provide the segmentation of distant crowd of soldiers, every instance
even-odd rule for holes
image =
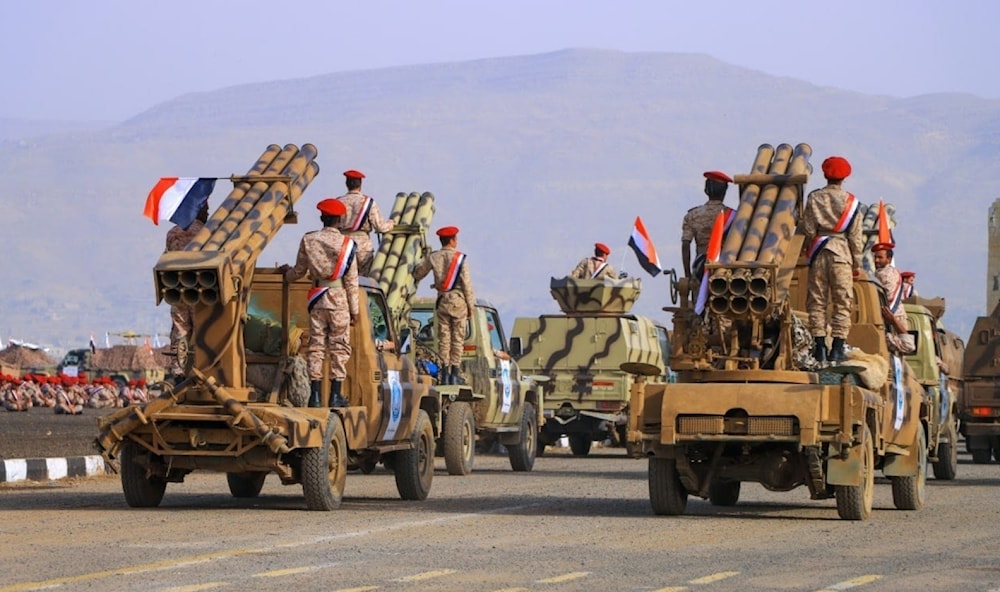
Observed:
[[[0,374],[0,400],[7,411],[27,411],[32,408],[52,409],[55,414],[78,415],[83,413],[84,408],[100,409],[125,407],[137,403],[145,403],[148,399],[147,383],[144,379],[132,380],[123,385],[108,377],[98,377],[91,380],[82,377],[37,375],[27,374],[21,377]]]

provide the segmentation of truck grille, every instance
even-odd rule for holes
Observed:
[[[737,435],[762,436],[772,435],[779,436],[791,436],[797,433],[795,418],[777,416],[743,417],[701,416],[679,416],[677,422],[677,431],[681,434],[695,434],[718,435],[726,434]]]

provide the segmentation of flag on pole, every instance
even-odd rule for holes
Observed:
[[[96,343],[95,338],[93,333],[91,333],[90,336],[90,341],[89,343],[92,353],[96,353]]]
[[[152,349],[149,337],[147,336],[144,341],[146,342],[144,344],[148,353],[152,353]]]
[[[722,248],[723,236],[727,228],[727,220],[729,220],[729,214],[724,210],[718,213],[714,222],[706,254],[706,263],[714,263],[718,261]],[[704,311],[708,298],[709,271],[706,266],[699,289],[698,299],[695,304],[695,313],[700,315]]]
[[[154,340],[153,344],[154,348],[159,349],[162,347],[159,334],[157,334],[159,333],[154,331]]]
[[[628,244],[636,254],[639,263],[642,268],[654,277],[662,273],[662,268],[655,248],[639,216],[637,216],[634,225]]]
[[[110,339],[109,332],[106,332],[105,337],[105,348],[110,348]]]
[[[163,177],[148,194],[144,209],[144,215],[157,225],[162,221],[169,221],[184,228],[189,227],[195,220],[198,212],[214,189],[216,178],[191,178]]]
[[[891,248],[895,248],[895,241],[890,228],[888,218],[883,200],[879,199],[878,218],[878,244],[883,244],[887,245]]]

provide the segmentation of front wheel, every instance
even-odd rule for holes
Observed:
[[[152,474],[139,460],[144,456],[148,457],[149,453],[141,450],[136,443],[129,441],[122,444],[121,453],[121,480],[123,491],[127,504],[131,507],[157,507],[161,502],[165,492],[166,482],[163,478]]]
[[[347,449],[346,436],[341,417],[335,413],[331,413],[328,419],[323,441],[324,445],[314,448],[305,449],[302,454],[301,471],[302,485],[307,507],[311,510],[330,511],[340,506],[346,481],[347,465]]]
[[[861,445],[861,467],[860,484],[856,486],[844,485],[835,485],[835,491],[838,514],[844,520],[865,520],[870,516],[873,504],[875,468],[873,438],[869,428],[866,423],[863,428]]]
[[[915,443],[917,467],[917,474],[912,476],[897,476],[891,477],[893,500],[895,508],[902,510],[919,510],[923,505],[925,500],[926,488],[927,454],[926,436],[922,427],[918,427]]]
[[[531,471],[537,454],[538,445],[537,434],[537,419],[535,407],[530,403],[525,403],[523,409],[518,443],[507,447],[510,464],[514,471]]]
[[[388,453],[392,457],[391,464],[394,470],[397,489],[402,499],[407,500],[424,500],[428,496],[431,486],[434,470],[434,441],[433,430],[429,417],[425,411],[421,409],[418,413],[417,421],[413,432],[410,437],[411,448]]]
[[[679,474],[676,468],[676,460],[650,457],[648,468],[648,481],[650,501],[654,513],[658,515],[680,515],[685,511],[688,496],[688,492],[680,480]]]
[[[946,435],[948,442],[939,442],[937,451],[938,459],[933,465],[933,473],[935,478],[939,480],[953,480],[957,477],[958,452],[956,444],[957,440],[957,433],[953,424],[948,429]]]
[[[447,470],[450,475],[467,475],[472,472],[475,452],[475,422],[471,405],[466,402],[458,401],[451,404],[448,408],[444,424],[443,443],[443,450]]]

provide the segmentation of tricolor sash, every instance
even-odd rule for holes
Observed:
[[[349,229],[351,232],[360,230],[361,226],[366,222],[374,201],[373,199],[366,195],[365,195],[358,212]]]
[[[456,283],[466,256],[463,253],[456,251],[449,265],[449,267],[440,285],[439,290],[443,292],[452,290]]]
[[[599,275],[607,266],[608,265],[606,261],[602,261],[601,263],[595,270],[592,274],[591,279],[596,279]]]
[[[896,314],[902,302],[903,296],[903,285],[902,280],[897,274],[897,283],[892,294],[889,294],[888,303],[890,311],[894,314]]]
[[[328,279],[333,280],[340,279],[345,274],[354,258],[356,250],[356,243],[350,238],[345,236],[341,248],[338,258]]]
[[[912,292],[913,286],[908,284],[903,283],[903,293],[902,298],[904,299],[908,298],[912,296]]]
[[[307,295],[307,309],[310,313],[320,298],[329,290],[329,286],[319,286],[311,288]]]
[[[845,205],[844,210],[831,232],[834,233],[841,233],[845,232],[853,220],[859,208],[859,203],[853,194],[849,193]],[[807,257],[810,264],[812,264],[814,258],[822,249],[829,240],[830,235],[822,235],[814,238],[811,242],[807,251]]]

